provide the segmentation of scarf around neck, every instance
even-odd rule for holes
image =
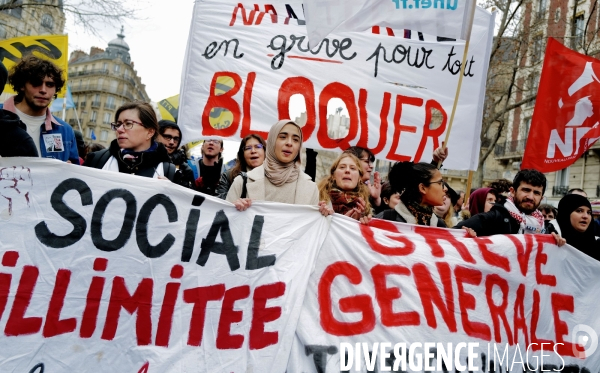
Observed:
[[[543,216],[540,211],[536,209],[532,214],[528,215],[522,212],[518,209],[514,203],[512,196],[509,196],[504,204],[504,206],[508,211],[512,218],[518,222],[520,226],[518,234],[537,234],[545,232],[544,225],[544,221]]]
[[[329,196],[331,201],[334,212],[341,214],[345,214],[352,209],[357,206],[357,200],[360,195],[356,192],[346,192],[336,188],[332,188],[329,192]]]
[[[266,178],[275,186],[281,186],[287,183],[296,182],[300,174],[300,168],[301,162],[300,157],[300,153],[302,149],[302,132],[300,127],[294,121],[287,119],[279,121],[274,125],[270,129],[267,140],[266,155],[263,165]],[[276,142],[279,134],[286,124],[292,124],[298,127],[300,131],[300,146],[298,154],[295,160],[287,163],[284,163],[278,160],[275,153]]]
[[[422,225],[429,226],[432,216],[433,212],[433,208],[429,206],[425,207],[414,201],[410,201],[405,205],[410,212],[416,219],[418,225]]]

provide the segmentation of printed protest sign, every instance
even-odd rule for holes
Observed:
[[[600,65],[597,59],[569,49],[553,38],[549,38],[544,61],[536,103],[521,167],[537,169],[542,172],[554,172],[568,167],[581,158],[600,137],[600,69]]]
[[[600,370],[600,354],[597,349],[600,318],[597,311],[597,300],[600,295],[600,264],[571,247],[556,247],[552,235],[520,235],[465,238],[464,231],[408,225],[377,220],[369,228],[343,217],[335,218],[332,223],[308,285],[303,309],[297,329],[297,338],[289,361],[288,372],[351,372],[492,371],[535,371],[594,372]]]
[[[306,29],[297,18],[302,18],[301,4],[246,5],[226,2],[198,1],[195,6],[183,74],[178,122],[187,141],[213,137],[238,140],[253,132],[266,136],[270,127],[280,119],[297,120],[303,127],[305,146],[316,149],[343,150],[354,145],[370,148],[377,158],[393,161],[412,160],[430,161],[432,152],[443,141],[454,101],[464,42],[421,41],[368,33],[331,34],[317,47],[309,49],[306,37]],[[493,30],[493,16],[478,8],[460,99],[449,141],[450,155],[443,165],[450,169],[476,169],[479,152],[479,138],[486,78]],[[328,104],[334,98],[342,100],[348,112],[348,118],[338,121],[328,117]],[[306,107],[304,112],[291,119],[290,106],[298,102]]]
[[[293,214],[282,204],[256,203],[246,212],[239,212],[229,203],[182,188],[166,181],[98,170],[45,159],[1,158],[0,167],[0,358],[0,372],[30,372],[38,365],[45,372],[140,372],[153,373],[176,372],[284,372],[308,279],[318,249],[324,239],[328,223],[315,206],[295,206]]]
[[[37,57],[49,60],[65,71],[63,77],[66,86],[68,65],[68,35],[38,35],[36,36],[24,36],[0,41],[0,62],[9,70],[19,62],[24,55],[32,54]],[[4,89],[4,93],[16,93],[8,83]],[[57,93],[59,97],[64,97],[66,93],[66,88]]]

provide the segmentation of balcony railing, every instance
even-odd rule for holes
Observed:
[[[494,155],[495,153],[496,158],[517,158],[522,156],[525,148],[526,140],[515,140],[509,141],[503,144],[497,144],[494,150]]]
[[[554,196],[565,196],[569,189],[569,186],[567,185],[555,185],[557,186],[553,186],[553,190],[552,191]]]
[[[91,107],[94,108],[100,108],[101,104],[101,102],[99,101],[92,101],[91,103]]]
[[[104,106],[105,109],[109,109],[114,110],[116,108],[116,104],[105,103]]]

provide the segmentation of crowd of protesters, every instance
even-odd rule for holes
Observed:
[[[303,139],[301,126],[291,120],[280,120],[271,127],[266,141],[260,135],[250,134],[241,141],[234,166],[226,171],[222,156],[224,142],[220,139],[205,139],[202,145],[202,156],[194,173],[183,148],[182,132],[175,122],[158,119],[151,104],[137,101],[127,103],[118,108],[111,127],[117,135],[108,148],[84,143],[82,134],[51,114],[48,106],[64,85],[63,72],[51,62],[32,56],[26,56],[9,73],[0,63],[0,87],[10,82],[17,95],[6,100],[0,113],[0,124],[4,131],[0,144],[0,157],[23,156],[53,158],[66,162],[110,171],[166,180],[202,193],[230,201],[240,212],[252,207],[253,200],[317,206],[324,217],[337,213],[368,225],[373,217],[397,222],[437,227],[465,229],[470,236],[488,236],[498,234],[551,234],[559,246],[567,243],[595,259],[600,261],[600,223],[592,218],[592,205],[582,189],[573,189],[555,206],[541,203],[546,189],[546,178],[541,172],[531,169],[518,171],[513,181],[502,179],[468,193],[453,190],[443,178],[438,166],[448,155],[446,147],[434,150],[432,163],[397,162],[393,165],[385,182],[373,168],[375,157],[371,150],[355,146],[345,150],[333,163],[327,176],[315,184],[316,152],[307,148],[307,165],[300,164]]]

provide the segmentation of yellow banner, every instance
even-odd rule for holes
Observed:
[[[66,83],[68,75],[68,35],[39,35],[37,36],[27,36],[9,39],[0,41],[0,62],[10,71],[12,67],[18,63],[24,55],[32,54],[40,58],[46,59],[54,63],[64,71],[65,85],[57,97],[64,97],[66,92]],[[7,84],[4,89],[4,93],[15,93],[11,86]]]
[[[161,115],[162,119],[177,122],[179,103],[179,95],[176,95],[159,101],[158,106],[159,111]]]

